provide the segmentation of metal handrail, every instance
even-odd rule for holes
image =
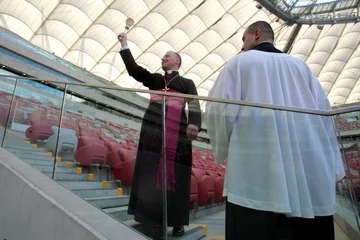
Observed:
[[[81,86],[89,88],[96,88],[116,90],[137,93],[145,93],[166,96],[170,96],[207,101],[229,104],[260,108],[301,113],[308,114],[326,116],[332,116],[340,114],[348,113],[356,111],[360,111],[360,105],[345,107],[331,110],[327,111],[294,107],[285,106],[252,102],[244,101],[239,101],[224,99],[185,94],[163,92],[151,90],[128,88],[109,86],[97,85],[82,83],[65,82],[61,81],[46,80],[35,78],[31,78],[23,76],[0,75],[0,77],[5,77],[10,78],[31,80],[33,81],[45,83],[53,83]]]

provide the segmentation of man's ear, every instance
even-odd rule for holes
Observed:
[[[256,42],[257,41],[260,39],[261,35],[261,30],[260,29],[256,29],[254,34]]]

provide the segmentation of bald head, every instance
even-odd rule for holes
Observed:
[[[243,42],[244,42],[242,51],[246,51],[250,50],[253,48],[258,44],[261,42],[266,41],[273,42],[274,40],[274,32],[270,24],[264,21],[259,21],[252,24],[248,27],[244,33],[243,38]]]

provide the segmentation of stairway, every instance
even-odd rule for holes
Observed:
[[[89,169],[84,169],[74,161],[57,158],[56,161],[54,156],[46,149],[46,143],[43,148],[35,144],[31,144],[27,141],[24,133],[7,130],[4,141],[3,147],[16,156],[50,178],[52,178],[53,167],[55,160],[56,168],[54,178],[57,182],[87,201],[120,221],[137,230],[141,224],[139,224],[132,220],[133,216],[127,214],[127,207],[129,200],[128,189],[122,189],[123,195],[120,194],[121,182],[113,178],[111,170],[105,167],[99,169],[99,166],[95,164]],[[203,239],[205,231],[202,226],[195,225],[185,227],[186,235],[175,238],[180,240],[187,239],[192,240]],[[0,133],[1,141],[4,134],[4,129],[0,127]],[[169,231],[169,237],[172,231]]]

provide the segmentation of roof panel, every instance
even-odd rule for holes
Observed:
[[[168,50],[178,51],[183,59],[180,73],[194,80],[198,87],[199,93],[206,95],[211,88],[222,66],[232,57],[239,53],[242,47],[242,35],[247,26],[257,20],[269,21],[274,29],[276,47],[283,49],[287,46],[297,25],[289,26],[283,21],[263,8],[259,9],[255,0],[173,0],[169,1],[153,0],[93,0],[89,1],[59,0],[2,0],[0,4],[0,25],[29,40],[36,45],[91,71],[97,75],[126,87],[143,88],[142,84],[129,77],[119,54],[120,45],[117,40],[117,35],[125,30],[126,17],[134,18],[135,24],[128,32],[128,43],[136,61],[147,69],[162,73],[160,58]],[[320,25],[316,23],[310,25],[302,25],[289,54],[306,61],[330,97],[331,102],[338,104],[355,101],[360,98],[360,52],[359,48],[360,34],[360,23]],[[329,14],[322,16],[316,15],[314,19],[316,21],[332,18]],[[344,16],[351,14],[350,9],[337,13]],[[319,6],[312,11],[324,11],[323,6]],[[341,4],[348,5],[350,1],[346,1]]]
[[[163,36],[160,40],[164,41],[172,45],[175,50],[178,51],[188,44],[191,40],[187,34],[183,31],[181,29],[173,28]]]
[[[3,15],[0,16],[0,26],[5,28],[10,29],[14,32],[17,32],[23,38],[27,40],[30,40],[34,35],[33,31],[23,22],[19,20],[12,16],[3,14],[5,15]]]
[[[41,8],[38,8],[33,4],[31,2],[15,0],[7,0],[5,1],[1,1],[0,4],[0,9],[8,15],[13,17],[24,24],[34,32],[35,32],[37,28],[41,25],[42,21],[46,18],[46,15],[42,15],[42,11],[38,10],[43,8],[43,6],[38,6]],[[54,4],[54,1],[49,2]],[[47,11],[43,12],[47,14]],[[0,21],[1,22],[4,20]]]
[[[209,52],[220,45],[223,41],[222,37],[219,34],[219,33],[213,30],[209,30],[205,32],[200,36],[200,37],[196,39],[196,41],[203,45]]]
[[[189,73],[193,73],[200,77],[201,81],[197,84],[199,84],[205,79],[211,75],[213,71],[208,65],[201,63],[200,63],[196,65],[189,71]]]
[[[164,2],[157,7],[154,11],[163,16],[169,23],[172,26],[176,25],[180,20],[186,16],[189,12],[185,5],[180,1],[173,1],[172,5],[171,6],[165,2]]]
[[[141,0],[137,0],[125,1],[116,0],[111,6],[112,9],[115,9],[123,13],[125,16],[133,18],[135,22],[135,24],[138,22],[145,16],[149,13],[149,10],[151,10],[145,2]]]
[[[97,64],[92,70],[93,73],[106,79],[110,79],[108,80],[113,81],[120,75],[120,71],[114,66],[110,64],[102,63],[101,64]]]
[[[96,63],[96,61],[87,53],[83,51],[77,50],[73,50],[69,52],[68,52],[64,58],[65,59],[85,69],[87,69],[89,70],[93,68]]]
[[[37,35],[43,35],[44,37],[44,42],[46,42],[46,36],[51,36],[58,39],[60,41],[68,48],[70,48],[76,41],[79,37],[79,36],[73,28],[72,28],[67,24],[61,21],[55,20],[48,20],[43,24],[39,30],[38,29]]]
[[[73,29],[78,35],[80,35],[90,26],[92,22],[88,15],[87,15],[82,11],[78,8],[72,5],[66,4],[60,4],[51,15],[49,19],[56,20],[65,24],[69,26],[68,27]]]
[[[107,50],[98,41],[88,38],[81,38],[81,40],[76,43],[72,48],[72,52],[73,50],[78,51],[82,51],[86,53],[90,56],[97,62],[99,61],[104,54],[106,54]]]
[[[68,0],[63,0],[62,3],[62,4],[66,4],[71,5],[75,7],[87,16],[92,22],[96,20],[98,17],[107,7],[103,0],[80,1]]]
[[[158,39],[160,37],[171,28],[170,24],[164,16],[156,12],[157,13],[151,13],[146,16],[137,26],[137,27],[141,27],[145,29],[154,36],[154,38]]]
[[[190,68],[194,66],[196,62],[191,56],[186,53],[184,53],[184,52],[180,54],[182,59],[182,64],[181,69],[185,72],[187,72]]]
[[[31,42],[36,45],[60,57],[63,57],[68,50],[68,49],[62,42],[55,38],[51,36],[47,35],[37,35],[33,37]]]
[[[236,19],[232,16],[228,14],[226,14],[219,22],[212,27],[210,28],[214,31],[219,35],[221,36],[223,40],[226,40],[227,39],[237,31],[239,30],[240,26]]]
[[[208,27],[212,26],[215,22],[219,20],[225,13],[226,12],[222,5],[216,0],[207,0],[197,9],[193,11],[193,14],[199,17],[205,24]]]
[[[94,40],[100,43],[107,51],[111,49],[114,45],[118,43],[117,38],[117,34],[108,27],[104,25],[100,24],[94,24],[84,33],[83,38],[89,38]]]
[[[113,31],[117,35],[122,32],[125,31],[125,27],[126,21],[127,16],[123,13],[120,11],[116,9],[108,9],[96,20],[95,24],[98,24],[106,26]]]
[[[155,72],[160,68],[161,64],[161,58],[158,56],[152,53],[147,53],[140,56],[137,61],[138,64],[146,65],[148,69],[152,72]]]
[[[198,42],[194,42],[190,44],[182,51],[188,54],[190,56],[197,62],[207,55],[208,53],[207,49],[200,43]]]
[[[204,22],[198,16],[192,15],[188,15],[185,19],[180,22],[176,27],[183,31],[189,38],[193,40],[206,30],[207,28]],[[192,26],[190,29],[189,26]]]

